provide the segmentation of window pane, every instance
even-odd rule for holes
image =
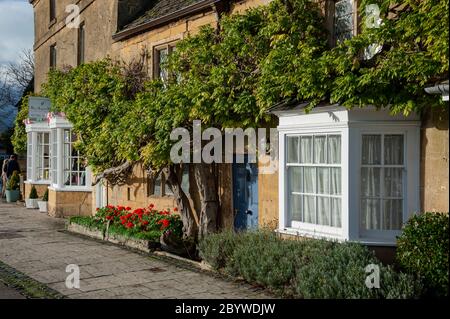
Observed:
[[[301,221],[301,205],[302,197],[301,195],[291,194],[290,197],[291,198],[290,203],[290,219],[293,221]]]
[[[303,202],[304,207],[303,211],[304,215],[304,222],[309,223],[315,223],[315,201],[316,197],[314,196],[304,196],[304,204]]]
[[[290,163],[298,163],[298,158],[299,160],[298,153],[298,144],[299,138],[297,137],[287,137],[287,162]]]
[[[381,165],[381,135],[363,135],[362,142],[362,164],[367,165]]]
[[[165,185],[165,195],[168,196],[172,196],[174,195],[169,185],[170,184],[166,182]]]
[[[385,165],[403,165],[404,159],[403,135],[386,135],[384,139],[384,157]]]
[[[312,163],[313,153],[313,151],[312,136],[302,136],[301,139],[300,147],[300,151],[301,163]]]
[[[327,226],[331,225],[330,215],[331,211],[330,206],[330,198],[326,197],[318,197],[317,217],[318,219],[317,224],[322,225],[327,225]]]
[[[301,167],[289,167],[288,172],[288,176],[290,184],[290,192],[302,192],[303,190],[302,186],[303,174],[303,168]]]
[[[331,168],[331,186],[330,193],[334,195],[341,195],[341,168]]]
[[[330,183],[329,176],[329,168],[317,168],[317,175],[318,173],[317,180],[317,185],[318,183],[317,192],[319,194],[328,194],[330,193],[329,188]]]
[[[403,208],[402,209],[403,201],[401,200],[384,200],[383,229],[388,230],[400,230],[402,226],[402,222]]]
[[[334,23],[334,32],[337,42],[343,41],[343,40],[351,38],[353,34],[354,25],[353,18],[353,0],[341,0],[335,2]]]
[[[331,198],[331,226],[336,227],[341,227],[341,199],[339,198]]]
[[[371,167],[367,168],[362,168],[361,175],[361,184],[362,182],[361,188],[361,192],[363,197],[379,197],[380,195],[380,175],[381,171],[380,168],[376,168]]]
[[[328,163],[331,164],[340,164],[341,162],[341,137],[337,135],[330,135],[328,138]]]
[[[189,170],[187,166],[185,166],[185,168],[183,172],[182,178],[182,182],[181,187],[183,191],[184,191],[187,196],[189,196]]]
[[[64,130],[64,142],[66,143],[70,143],[70,130]]]
[[[158,196],[162,196],[161,178],[161,175],[160,175],[155,179],[154,184],[154,195]]]
[[[385,168],[384,188],[386,197],[403,197],[403,169],[401,168]]]
[[[326,163],[326,149],[326,136],[315,136],[314,139],[314,163]]]
[[[305,167],[304,170],[304,192],[307,193],[316,193],[316,169],[312,167]]]
[[[363,199],[361,202],[361,220],[362,228],[367,230],[376,229],[380,229],[381,223],[381,219],[380,200],[376,199]]]

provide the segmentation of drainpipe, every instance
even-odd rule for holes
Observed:
[[[449,84],[447,83],[442,83],[434,86],[425,88],[425,91],[429,94],[441,94],[442,96],[443,101],[449,101]]]

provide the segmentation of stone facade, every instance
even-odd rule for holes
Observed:
[[[46,184],[33,184],[26,182],[24,184],[25,191],[24,194],[24,198],[29,198],[29,195],[33,186],[35,187],[39,198],[42,198],[48,187],[48,185]]]
[[[109,56],[115,60],[130,61],[144,55],[149,74],[153,74],[155,50],[160,46],[173,43],[199,31],[200,27],[206,25],[217,26],[219,14],[213,6],[207,10],[186,16],[121,39],[113,39],[113,35],[142,12],[146,2],[139,0],[128,1],[92,0],[80,0],[76,2],[81,7],[81,22],[85,24],[86,36],[84,57],[86,61],[93,61]],[[423,116],[421,151],[421,195],[422,211],[448,211],[448,112],[438,115],[434,112],[429,112]],[[49,0],[33,0],[35,16],[35,54],[36,64],[35,85],[37,93],[46,79],[46,75],[50,67],[50,46],[56,45],[57,50],[56,67],[77,66],[78,29],[68,29],[65,24],[66,15],[65,7],[72,2],[68,0],[57,0],[56,19],[51,22],[49,18]],[[133,207],[144,207],[151,203],[155,204],[158,209],[173,208],[177,205],[174,197],[149,195],[147,172],[138,164],[125,185],[119,186],[105,185],[106,204],[118,204]],[[96,206],[95,186],[93,193],[74,193],[50,191],[49,206],[51,213],[56,216],[94,214]],[[273,228],[277,227],[278,217],[278,173],[268,175],[260,174],[258,179],[259,217],[259,226]],[[222,209],[219,223],[224,227],[233,228],[233,198],[231,165],[223,165],[220,169],[220,198]],[[271,0],[241,0],[232,2],[229,12],[238,13],[253,7],[266,4]],[[330,12],[326,0],[319,0],[325,17],[326,26],[330,27]],[[80,203],[85,203],[87,209],[80,209]],[[56,209],[57,205],[62,205],[60,209]]]
[[[445,212],[449,212],[449,117],[448,108],[431,108],[424,113],[422,118],[421,139],[421,195],[422,211]]]
[[[35,24],[35,42],[34,46],[35,60],[35,88],[38,93],[41,89],[41,85],[45,83],[50,66],[50,47],[56,44],[56,67],[61,68],[68,66],[77,67],[78,37],[78,28],[68,28],[65,22],[68,15],[65,11],[66,6],[75,2],[68,0],[60,0],[56,1],[56,19],[51,22],[49,14],[50,9],[48,0],[36,0],[32,2],[34,10]],[[117,11],[117,5],[116,1],[104,0],[80,0],[76,2],[80,8],[80,22],[85,24],[86,35],[85,50],[85,61],[91,61],[103,58],[110,54],[112,43],[112,34],[116,31]]]
[[[91,200],[92,192],[72,191],[56,191],[49,187],[48,208],[48,213],[50,216],[60,218],[72,216],[88,216],[92,214],[92,198]]]

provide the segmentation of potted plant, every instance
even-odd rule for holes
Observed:
[[[38,207],[38,203],[37,205],[38,199],[38,195],[35,186],[32,186],[31,190],[30,191],[29,198],[25,200],[26,202],[26,208],[29,209],[37,209]]]
[[[20,181],[19,176],[17,171],[14,171],[11,177],[7,183],[6,194],[6,199],[8,203],[18,202],[17,201],[20,196],[20,188],[19,183]]]
[[[45,192],[43,197],[42,200],[37,202],[38,203],[39,211],[45,213],[47,213],[47,209],[48,195],[48,188]]]

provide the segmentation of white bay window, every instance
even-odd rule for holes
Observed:
[[[279,133],[280,146],[279,195],[279,231],[295,235],[355,241],[376,245],[394,245],[403,225],[410,216],[420,210],[419,191],[420,123],[417,116],[390,115],[388,111],[368,107],[361,109],[348,110],[337,105],[319,106],[307,115],[304,111],[305,104],[288,109],[284,106],[271,109],[280,118]]]
[[[287,160],[289,187],[289,219],[294,227],[304,223],[336,227],[341,227],[341,139],[340,135],[309,135],[287,136]]]
[[[27,141],[27,182],[35,184],[50,184],[50,143],[49,145],[50,137],[50,130],[47,123],[26,123]]]
[[[54,190],[87,191],[91,191],[91,176],[90,171],[86,164],[86,161],[75,148],[76,136],[72,130],[72,126],[63,116],[53,116],[50,118],[51,138],[51,180],[51,185]]]

